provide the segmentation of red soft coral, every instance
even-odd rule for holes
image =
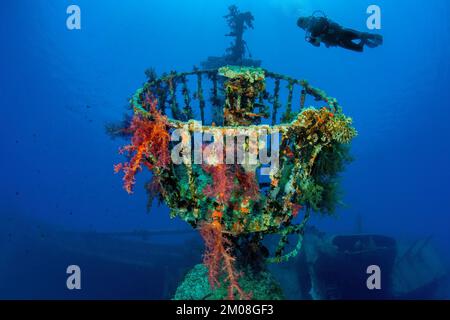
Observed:
[[[215,220],[211,223],[204,223],[200,228],[200,233],[205,242],[206,249],[203,262],[207,266],[209,274],[208,278],[211,286],[211,288],[220,287],[220,282],[219,278],[224,272],[225,276],[225,282],[228,283],[228,299],[234,300],[236,292],[238,294],[240,299],[250,299],[251,295],[244,292],[238,282],[240,275],[236,270],[234,266],[235,258],[231,253],[231,242],[222,232],[222,227],[219,221]]]
[[[211,185],[207,185],[204,190],[205,195],[209,197],[214,197],[219,204],[228,204],[231,197],[234,186],[234,175],[230,172],[227,164],[218,164],[216,165],[208,165],[202,166],[205,172],[211,175],[213,182]]]
[[[124,188],[128,193],[132,193],[135,182],[135,176],[138,171],[142,170],[142,163],[151,170],[155,167],[165,168],[170,162],[169,144],[170,140],[169,132],[167,131],[168,123],[167,117],[163,116],[156,108],[157,100],[151,97],[147,96],[144,103],[144,107],[148,109],[150,114],[150,118],[137,114],[133,118],[130,127],[126,130],[133,134],[130,144],[120,149],[120,153],[128,153],[131,158],[128,162],[115,165],[114,169],[116,173],[123,170],[124,174],[123,180],[124,182]]]
[[[300,211],[302,210],[303,206],[299,205],[300,204],[293,203],[292,206],[292,215],[295,217],[297,217]]]
[[[256,176],[255,172],[247,172],[238,166],[236,169],[236,175],[238,182],[238,192],[243,192],[244,197],[249,198],[253,200],[259,200],[260,194],[259,185]]]
[[[208,165],[202,166],[205,172],[211,175],[212,179],[212,184],[206,186],[203,190],[206,196],[215,198],[218,203],[228,205],[232,195],[235,194],[241,194],[245,197],[256,201],[260,195],[258,182],[255,173],[246,171],[238,165],[220,164],[215,165]]]

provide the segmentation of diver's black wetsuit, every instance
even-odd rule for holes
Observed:
[[[324,17],[310,17],[303,17],[299,18],[297,23],[300,28],[305,29],[308,35],[306,40],[315,46],[319,47],[321,42],[325,44],[327,47],[334,46],[339,46],[353,51],[362,52],[365,45],[371,48],[377,47],[377,46],[382,44],[383,40],[382,36],[379,35],[361,32],[351,29],[344,28],[338,24]]]

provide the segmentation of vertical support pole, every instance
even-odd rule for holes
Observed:
[[[205,102],[203,93],[202,82],[202,73],[198,72],[197,75],[197,96],[199,100],[199,104],[201,119],[203,125],[205,122],[205,116],[204,112],[205,106]]]
[[[222,105],[219,96],[218,89],[219,91],[218,84],[218,76],[217,72],[213,72],[211,76],[213,84],[212,93],[212,100],[211,98],[213,110],[212,111],[212,118],[213,122],[217,125],[221,125],[223,121],[222,112],[223,114],[223,109],[221,109]]]
[[[300,102],[300,110],[301,112],[304,108],[306,99],[306,91],[303,87],[301,91]]]
[[[213,105],[217,106],[218,96],[218,87],[217,74],[214,74],[213,77]]]
[[[159,108],[160,112],[164,115],[166,114],[166,109],[165,111],[166,106],[167,94],[167,89],[166,89],[167,85],[168,84],[162,81],[158,81],[157,85],[158,87],[157,91],[158,93],[158,100]],[[166,87],[162,87],[165,85]]]
[[[288,98],[287,102],[286,111],[283,116],[282,121],[284,122],[288,122],[292,121],[292,104],[293,96],[294,84],[292,80],[289,80],[288,87],[287,85],[288,91]]]
[[[192,119],[194,117],[191,105],[191,101],[187,84],[187,80],[185,75],[184,74],[181,78],[182,86],[182,93],[184,100],[183,112],[184,120]]]
[[[274,96],[273,104],[272,121],[272,125],[275,125],[277,121],[277,113],[279,106],[279,96],[280,84],[280,80],[278,77],[275,81]]]

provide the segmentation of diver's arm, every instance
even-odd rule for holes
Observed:
[[[320,47],[320,38],[316,37],[310,37],[308,41],[309,42],[316,47]]]

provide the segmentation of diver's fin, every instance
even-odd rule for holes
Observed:
[[[369,48],[373,48],[378,47],[378,46],[383,44],[383,38],[381,35],[375,34],[371,34],[368,33],[364,34],[364,42]]]

